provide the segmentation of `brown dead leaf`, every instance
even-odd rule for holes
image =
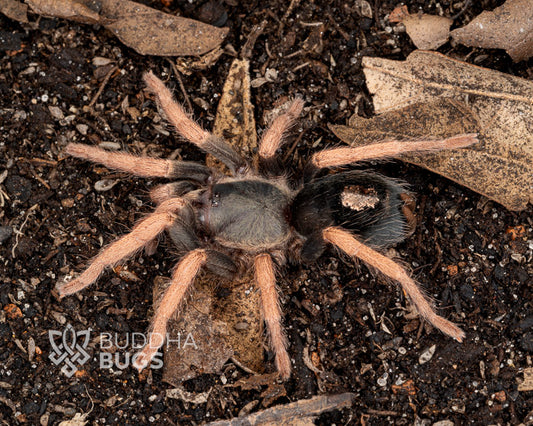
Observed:
[[[89,2],[70,0],[26,0],[26,3],[29,5],[33,12],[43,16],[61,18],[83,23],[90,24],[100,23],[101,19],[99,12],[101,8],[101,1]]]
[[[225,283],[233,289],[229,296],[217,302],[215,316],[228,323],[228,342],[233,349],[236,358],[244,365],[254,371],[263,372],[263,335],[262,318],[260,310],[260,294],[255,287],[253,272],[250,271],[233,283]],[[249,68],[249,61],[245,59],[234,59],[224,85],[223,92],[217,108],[217,113],[214,125],[213,132],[216,136],[222,137],[247,158],[251,158],[253,152],[257,147],[257,136],[251,96]],[[217,167],[221,170],[225,168],[209,155],[206,161],[210,167]]]
[[[229,29],[216,27],[197,21],[168,14],[132,1],[124,0],[102,0],[102,6],[101,14],[105,19],[105,27],[115,34],[123,43],[144,55],[171,56],[201,55],[219,46],[227,35]]]
[[[446,43],[449,39],[450,33],[449,29],[453,21],[448,18],[440,16],[419,13],[413,14],[409,14],[406,6],[398,6],[389,16],[389,23],[400,22],[405,25],[406,31],[417,48],[428,50],[434,50]]]
[[[231,347],[227,344],[227,324],[214,321],[212,317],[212,286],[207,283],[198,281],[195,286],[184,308],[176,318],[170,319],[168,328],[169,332],[167,340],[164,345],[164,363],[163,380],[174,386],[178,386],[184,381],[205,373],[218,373],[224,364],[233,354]],[[154,282],[154,301],[159,301],[166,287],[166,280],[160,279]],[[158,302],[154,302],[155,307]]]
[[[533,55],[533,5],[531,0],[508,0],[501,6],[496,8],[492,11],[484,11],[466,26],[452,31],[451,36],[454,41],[465,45],[486,48],[492,48],[505,49],[515,62],[528,59]]]
[[[235,59],[233,62],[225,82],[222,95],[218,105],[216,118],[213,131],[216,136],[222,137],[229,141],[244,157],[251,158],[253,153],[257,148],[257,142],[256,125],[254,117],[254,109],[251,99],[249,68],[249,61],[246,59]],[[212,159],[208,159],[208,165],[213,166]]]
[[[166,345],[164,380],[174,385],[199,374],[218,371],[231,355],[247,368],[259,372],[263,370],[263,332],[259,292],[255,289],[253,273],[251,271],[242,277],[231,282],[209,274],[197,279],[190,301],[184,306],[183,313],[175,325],[170,325],[168,329],[183,330],[192,334],[197,342],[198,350],[188,356],[184,354],[179,345]],[[257,137],[250,91],[249,61],[236,59],[231,66],[218,107],[213,133],[227,140],[240,152],[249,157],[257,145]],[[217,299],[213,290],[220,287],[231,289],[230,293],[221,299]],[[208,155],[207,164],[223,172],[224,166],[212,157]]]
[[[374,96],[374,106],[377,114],[376,121],[368,123],[358,117],[353,117],[349,124],[357,132],[338,133],[339,137],[348,144],[355,145],[406,135],[410,137],[423,136],[444,136],[462,129],[469,130],[476,126],[481,142],[477,146],[467,149],[418,156],[411,155],[400,158],[443,175],[502,204],[511,210],[523,210],[529,202],[533,202],[533,83],[522,79],[448,58],[438,53],[415,51],[404,62],[366,57],[362,60],[369,90]],[[363,140],[354,134],[361,133],[358,126],[372,130]],[[441,97],[456,100],[442,104],[436,101]],[[403,112],[393,111],[408,106],[414,108]],[[381,127],[380,121],[394,127]],[[410,118],[411,114],[421,114],[419,118]],[[334,126],[336,133],[340,126]],[[436,114],[432,118],[432,108]]]
[[[2,13],[11,19],[15,20],[19,22],[28,23],[27,12],[28,6],[15,0],[0,0],[0,13]]]
[[[228,28],[219,28],[197,21],[168,14],[141,4],[127,0],[27,0],[28,4],[35,13],[45,16],[63,18],[89,24],[101,24],[109,30],[125,44],[143,55],[173,56],[200,55],[219,47],[228,32]]]

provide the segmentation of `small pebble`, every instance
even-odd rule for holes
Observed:
[[[419,358],[419,362],[420,364],[424,364],[431,360],[436,350],[436,345],[432,345],[431,347],[427,349],[423,352],[422,353]]]
[[[112,179],[104,179],[97,181],[94,186],[94,189],[98,192],[105,192],[113,188],[118,182],[118,180]]]

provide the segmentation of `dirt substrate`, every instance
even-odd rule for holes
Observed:
[[[417,195],[418,225],[414,234],[390,253],[402,259],[437,302],[443,315],[461,324],[468,336],[462,345],[420,324],[396,286],[328,250],[315,265],[289,265],[278,281],[295,372],[276,398],[263,384],[248,390],[230,385],[250,375],[229,361],[220,374],[206,375],[184,382],[185,398],[169,398],[159,369],[141,377],[132,368],[103,370],[93,358],[69,379],[50,360],[49,330],[62,330],[68,322],[78,330],[119,333],[144,332],[151,312],[152,284],[156,276],[168,276],[176,259],[163,249],[151,257],[142,254],[127,263],[127,269],[140,280],[111,271],[79,296],[58,301],[51,293],[59,276],[78,271],[106,244],[132,227],[136,220],[153,209],[146,193],[158,181],[135,178],[62,155],[67,140],[93,144],[110,142],[130,151],[165,157],[177,152],[185,159],[202,161],[204,154],[161,130],[164,123],[153,123],[155,107],[143,92],[142,73],[151,69],[158,75],[170,74],[168,59],[139,56],[102,28],[43,18],[30,28],[0,16],[0,172],[3,204],[0,211],[0,418],[4,424],[55,424],[86,412],[90,424],[198,424],[324,394],[355,393],[351,407],[321,415],[317,424],[432,424],[446,419],[451,424],[533,424],[533,392],[517,390],[527,368],[532,368],[533,336],[532,206],[522,212],[511,212],[477,194],[422,169],[395,162],[372,166],[382,173],[405,180]],[[258,128],[265,128],[265,115],[281,98],[303,95],[307,109],[300,126],[306,134],[296,145],[294,133],[283,152],[297,171],[313,151],[339,143],[327,128],[328,123],[344,124],[353,112],[370,117],[373,111],[360,65],[363,54],[401,60],[415,49],[405,33],[390,29],[385,18],[397,4],[386,1],[372,1],[372,18],[360,18],[351,2],[319,0],[297,4],[283,26],[280,22],[290,3],[278,1],[246,2],[236,5],[229,0],[214,11],[230,29],[225,52],[239,51],[254,25],[267,18],[269,24],[254,46],[251,62],[251,79],[269,75],[273,80],[251,90]],[[181,78],[199,123],[210,129],[232,56],[226,52],[214,67]],[[532,61],[514,64],[503,51],[480,50],[447,44],[439,50],[448,56],[533,80]],[[456,15],[463,4],[445,0],[438,2],[408,1],[410,11]],[[209,18],[200,2],[174,1],[169,9],[197,19]],[[480,12],[501,5],[502,1],[484,0],[471,5],[454,23],[462,26]],[[93,58],[110,58],[119,71],[111,75],[92,112],[87,109],[109,69]],[[319,21],[326,25],[321,39],[313,40]],[[180,101],[185,100],[174,76],[170,80]],[[112,188],[100,193],[94,187],[116,180]],[[272,360],[266,355],[266,371],[273,371]],[[420,357],[434,351],[430,360],[421,364]],[[95,356],[97,343],[93,340],[88,351]]]

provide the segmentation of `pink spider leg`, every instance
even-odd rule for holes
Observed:
[[[206,152],[216,157],[234,171],[244,168],[246,164],[245,160],[224,140],[215,136],[201,127],[190,118],[181,105],[174,101],[173,97],[170,91],[160,79],[155,76],[151,71],[144,75],[144,80],[148,87],[156,96],[160,106],[168,120],[183,137],[197,146]]]
[[[256,256],[254,261],[255,267],[255,279],[261,293],[262,309],[264,319],[266,323],[271,345],[275,355],[276,366],[280,374],[283,379],[288,379],[291,372],[291,364],[289,356],[287,352],[287,339],[281,325],[282,317],[276,286],[274,267],[272,259],[269,254],[264,253]]]
[[[396,140],[371,144],[366,146],[356,147],[343,147],[324,150],[316,153],[312,157],[311,164],[317,168],[325,168],[345,165],[361,161],[376,159],[388,158],[406,153],[419,152],[427,152],[467,147],[478,142],[477,134],[463,134],[456,136],[439,140],[420,140],[409,142]]]
[[[110,152],[100,148],[84,144],[70,143],[65,147],[65,152],[75,157],[102,164],[109,168],[124,171],[137,176],[146,177],[181,178],[205,182],[209,176],[209,169],[205,166],[194,162],[180,161],[153,158],[144,156],[137,156],[121,152]]]
[[[302,112],[304,102],[301,98],[296,98],[285,113],[276,117],[265,133],[261,141],[259,149],[259,156],[264,159],[268,160],[273,158],[283,142],[283,136],[292,125]]]
[[[149,340],[145,347],[136,356],[133,366],[140,372],[147,367],[158,350],[163,344],[166,338],[168,321],[179,308],[184,300],[186,295],[201,267],[205,264],[207,257],[205,250],[201,249],[197,249],[190,252],[183,257],[178,264],[172,276],[170,285],[164,294],[160,303],[156,309],[154,317],[152,321]]]
[[[108,246],[94,259],[83,273],[69,282],[58,284],[57,289],[61,298],[75,293],[95,282],[106,267],[114,265],[123,259],[133,255],[134,253],[148,244],[158,235],[173,224],[179,211],[185,207],[186,203],[182,198],[175,198],[166,201],[157,207],[155,211],[137,224],[130,233],[125,235]]]
[[[349,232],[343,229],[336,227],[328,227],[323,232],[323,236],[326,241],[336,246],[349,255],[360,259],[378,270],[385,275],[400,283],[403,289],[419,312],[421,316],[438,329],[461,343],[466,335],[461,329],[451,322],[442,317],[437,315],[431,303],[422,292],[417,284],[407,273],[402,267],[387,257],[381,254],[360,242]]]

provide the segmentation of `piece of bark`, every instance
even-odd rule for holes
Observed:
[[[525,60],[533,56],[533,4],[531,0],[507,0],[503,5],[491,11],[484,11],[464,27],[452,31],[451,36],[455,42],[474,47],[505,49],[514,62]]]
[[[206,426],[245,426],[262,425],[279,426],[283,425],[294,426],[310,426],[315,424],[313,420],[323,413],[350,407],[356,395],[352,393],[344,393],[336,395],[321,395],[305,400],[301,400],[284,405],[280,405],[241,417],[208,423]]]
[[[458,61],[433,52],[415,51],[404,62],[367,57],[362,59],[369,92],[373,94],[374,108],[378,115],[411,105],[433,102],[442,97],[457,100],[456,108],[463,109],[477,124],[480,141],[476,146],[462,150],[446,151],[431,154],[403,156],[401,158],[447,177],[502,204],[511,210],[523,210],[529,202],[533,202],[533,83],[523,79]],[[431,131],[433,123],[425,128],[422,122],[405,115],[392,135],[387,128],[381,129],[386,138],[405,133],[416,137],[416,127],[424,127],[425,137],[439,137],[447,134],[440,130]],[[354,116],[348,126],[356,129],[364,121]],[[382,140],[380,136],[365,135],[366,143]],[[349,136],[342,137],[346,143],[357,145],[358,140]]]

